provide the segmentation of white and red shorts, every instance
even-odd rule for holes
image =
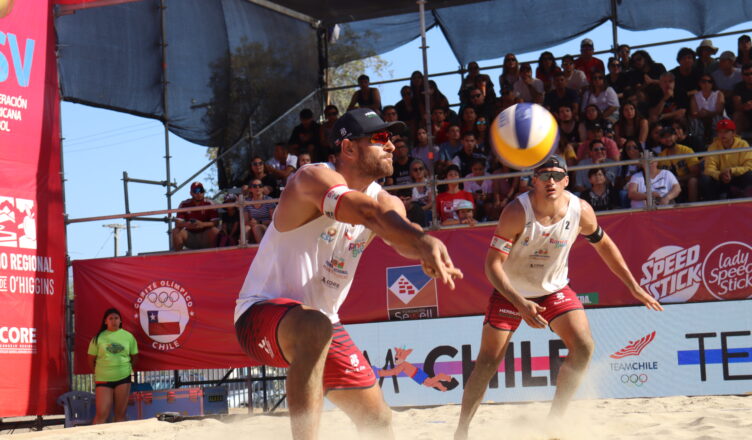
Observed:
[[[299,301],[283,298],[278,298],[254,304],[235,323],[236,333],[241,346],[246,354],[257,363],[275,367],[288,368],[290,365],[280,348],[277,335],[279,324],[288,311],[301,305]],[[340,323],[332,324],[332,339],[326,359],[323,375],[323,385],[325,390],[369,388],[376,383],[376,377],[370,364],[352,340],[347,332]]]
[[[522,320],[521,316],[517,309],[504,297],[498,291],[494,291],[490,298],[485,317],[484,322],[499,330],[515,331],[519,326]],[[562,290],[545,296],[529,299],[546,308],[547,309],[539,314],[550,323],[556,318],[571,311],[585,309],[575,293],[569,286],[565,286]]]

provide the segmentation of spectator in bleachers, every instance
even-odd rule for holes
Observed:
[[[590,86],[583,91],[581,107],[585,108],[592,104],[598,107],[601,113],[601,118],[609,121],[613,124],[619,119],[619,100],[614,89],[606,85],[604,73],[598,72],[594,72],[591,77]]]
[[[394,185],[398,185],[410,183],[411,179],[410,174],[410,165],[413,160],[409,153],[409,149],[404,139],[397,139],[392,141],[394,148],[392,160],[393,164],[393,172],[391,176],[387,177],[385,182],[387,186]]]
[[[732,95],[734,110],[733,118],[741,133],[752,129],[752,62],[742,66],[742,81],[735,85]]]
[[[574,144],[567,142],[566,139],[560,136],[557,148],[555,153],[561,157],[566,161],[567,165],[571,166],[576,165],[578,160]]]
[[[702,72],[700,67],[695,62],[696,54],[692,49],[685,47],[678,50],[677,58],[678,66],[671,70],[675,78],[674,97],[677,107],[689,111],[691,97],[698,91],[699,78]]]
[[[630,56],[631,48],[628,44],[622,44],[618,46],[617,55],[617,61],[619,62],[622,73],[626,73],[631,70],[631,60]]]
[[[707,150],[707,145],[699,138],[691,133],[686,122],[682,120],[673,120],[670,125],[674,130],[676,134],[676,142],[682,145],[686,145],[696,152],[703,152]],[[715,134],[715,125],[712,130]]]
[[[283,143],[279,142],[275,144],[273,157],[266,162],[268,173],[277,180],[277,186],[280,187],[284,186],[288,177],[294,172],[297,167],[297,156],[289,154],[287,145]]]
[[[452,163],[460,168],[460,175],[464,176],[472,172],[472,164],[477,160],[482,160],[485,168],[486,160],[485,154],[478,148],[476,135],[474,131],[469,131],[462,134],[461,142],[462,148],[452,157]]]
[[[477,209],[476,214],[478,220],[482,220],[488,217],[487,209],[492,208],[491,202],[493,198],[493,180],[484,180],[480,181],[469,181],[464,183],[465,190],[474,195],[474,202]],[[486,169],[486,161],[482,158],[474,158],[471,163],[471,172],[464,177],[475,177],[488,176]]]
[[[577,122],[574,117],[574,113],[571,106],[566,104],[561,104],[556,113],[554,113],[557,119],[559,130],[559,137],[567,144],[579,145],[582,139],[580,136]]]
[[[662,161],[658,163],[659,167],[669,169],[677,177],[688,202],[695,202],[699,200],[699,190],[701,171],[699,159],[695,157],[684,159],[670,159]],[[694,154],[693,150],[687,146],[676,143],[676,137],[674,127],[667,126],[660,131],[662,150],[659,154],[660,157],[672,156],[682,154]]]
[[[453,207],[454,213],[453,217],[442,221],[442,225],[454,225],[465,224],[470,226],[474,226],[478,223],[475,219],[473,203],[466,200],[457,200]]]
[[[400,92],[401,100],[396,103],[395,106],[398,115],[398,119],[406,124],[411,133],[414,133],[418,121],[423,119],[426,115],[421,115],[417,112],[419,111],[412,94],[412,88],[409,86],[403,86]]]
[[[446,183],[447,190],[437,195],[436,200],[439,220],[443,225],[446,220],[456,218],[454,208],[456,203],[461,200],[466,200],[473,203],[474,198],[469,192],[462,190],[462,183]],[[450,180],[460,179],[460,168],[455,165],[450,165],[447,169],[445,179]]]
[[[432,135],[434,144],[441,145],[449,140],[448,131],[450,127],[450,123],[446,121],[446,111],[442,108],[436,108],[431,111],[432,125]]]
[[[665,72],[660,77],[658,83],[653,83],[644,88],[648,118],[649,122],[654,122],[677,119],[684,119],[688,109],[680,106],[676,96],[675,85],[675,77],[673,73],[669,72]]]
[[[415,141],[412,148],[411,155],[413,158],[422,160],[425,164],[432,163],[433,156],[431,155],[432,149],[428,144],[428,135],[426,129],[421,127],[416,130]]]
[[[386,122],[394,122],[399,120],[398,117],[398,113],[395,106],[393,105],[388,105],[383,107],[382,116],[383,114],[383,120]]]
[[[587,78],[584,72],[575,68],[573,56],[566,54],[562,59],[562,67],[566,80],[566,86],[578,92],[578,94],[589,85]]]
[[[413,105],[416,111],[419,116],[419,120],[423,120],[425,114],[424,107],[424,77],[421,71],[412,71],[410,79],[411,96],[413,101]]]
[[[480,69],[478,63],[472,60],[467,67],[467,74],[463,80],[461,87],[458,93],[461,104],[465,105],[470,102],[469,94],[472,89],[479,88],[485,96],[495,98],[496,94],[495,95],[494,85],[491,79],[488,75],[480,73]]]
[[[651,186],[653,201],[654,205],[667,205],[674,202],[681,192],[681,188],[679,182],[671,171],[659,169],[656,161],[651,161],[650,166]],[[632,176],[628,184],[628,196],[631,201],[631,208],[645,208],[648,197],[647,193],[646,176],[642,170]]]
[[[370,78],[364,74],[358,77],[357,81],[360,88],[354,92],[347,110],[350,110],[356,108],[370,108],[380,114],[382,104],[379,89],[370,87]]]
[[[607,62],[608,74],[606,74],[606,84],[616,92],[618,98],[622,98],[625,92],[630,90],[629,79],[626,73],[622,71],[622,66],[618,59],[613,57],[609,57]]]
[[[485,95],[479,89],[475,88],[470,91],[470,104],[475,110],[477,116],[483,116],[489,120],[493,118],[495,111],[494,104],[494,100],[487,100]]]
[[[486,216],[488,221],[493,221],[498,219],[503,209],[521,192],[520,187],[520,176],[497,179],[492,180],[493,185],[492,190],[493,192],[491,200],[487,203]],[[502,163],[498,168],[493,171],[492,174],[507,174],[515,171]]]
[[[493,104],[493,108],[492,117],[488,117],[490,121],[497,115],[507,108],[517,103],[516,95],[513,90],[512,86],[503,85],[501,96]]]
[[[450,119],[448,116],[450,112],[448,99],[446,97],[439,89],[435,81],[430,80],[428,81],[429,87],[429,93],[430,97],[429,101],[431,110],[438,109],[442,109],[446,115],[446,119]],[[423,109],[425,106],[425,101],[421,101],[420,105]]]
[[[269,167],[260,156],[254,156],[251,161],[250,168],[250,176],[248,180],[258,179],[263,183],[265,194],[275,198],[279,197],[280,191],[276,178],[270,175],[267,171]],[[246,199],[250,198],[250,194],[248,185],[244,185],[242,188],[244,196]]]
[[[245,206],[245,223],[250,226],[255,244],[259,244],[267,228],[271,221],[276,204],[274,203],[253,203]],[[258,202],[266,200],[271,200],[272,198],[264,194],[262,181],[255,179],[250,182],[250,192],[251,196],[248,201],[254,202]]]
[[[740,68],[746,64],[752,63],[752,40],[749,35],[745,34],[738,38],[738,43],[736,59],[735,66]]]
[[[461,132],[472,131],[476,131],[477,113],[474,107],[470,106],[466,106],[461,110],[460,115],[460,128]]]
[[[571,88],[567,87],[567,80],[564,73],[562,71],[558,71],[553,74],[552,83],[553,81],[553,88],[545,93],[544,106],[555,115],[558,111],[560,106],[565,105],[569,106],[576,116],[579,114],[579,99],[578,92]]]
[[[516,56],[511,53],[505,55],[501,74],[499,77],[499,87],[502,92],[502,97],[504,88],[511,90],[513,88],[515,83],[518,79],[519,75],[519,65]]]
[[[640,165],[637,164],[633,165],[622,165],[619,171],[615,184],[616,188],[622,191],[622,203],[623,207],[628,207],[629,203],[623,203],[627,198],[627,193],[625,187],[633,175],[639,172],[641,169]],[[628,160],[638,160],[642,158],[643,148],[639,143],[632,139],[628,139],[624,145],[620,159],[625,161]]]
[[[306,153],[301,153],[298,157],[298,169],[303,166],[312,163],[312,158],[310,154]]]
[[[724,95],[726,113],[732,116],[734,112],[733,101],[733,92],[734,86],[742,80],[741,70],[733,65],[737,57],[730,51],[725,51],[720,54],[718,68],[711,74],[716,86]]]
[[[628,74],[630,87],[635,90],[641,89],[651,84],[657,83],[662,74],[666,72],[664,65],[654,61],[647,51],[643,50],[638,50],[632,54],[631,61],[631,68]]]
[[[718,50],[718,48],[713,46],[711,39],[704,39],[696,49],[698,70],[702,73],[707,74],[711,74],[718,69],[718,60],[712,57]]]
[[[661,149],[661,138],[660,134],[664,126],[663,124],[658,122],[649,123],[649,127],[648,138],[643,146],[645,151],[649,151],[654,154],[660,153]]]
[[[477,142],[479,147],[484,153],[488,154],[490,145],[487,138],[488,132],[488,119],[484,116],[478,116],[476,120],[476,126]]]
[[[432,215],[432,210],[435,199],[432,189],[427,185],[413,187],[411,190],[411,202],[418,206],[422,211],[423,216],[422,221],[415,222],[426,228],[431,223]],[[428,179],[428,169],[425,162],[420,159],[414,159],[410,164],[410,176],[413,183],[427,183]]]
[[[620,208],[621,203],[619,193],[614,187],[612,183],[607,178],[602,169],[595,168],[587,171],[589,181],[591,185],[590,189],[586,190],[580,197],[591,205],[595,211],[605,211]]]
[[[536,68],[535,77],[543,82],[545,91],[550,91],[553,87],[553,82],[554,74],[561,70],[558,66],[552,53],[548,51],[543,51],[539,57],[538,64]]]
[[[216,209],[208,209],[176,213],[175,227],[172,231],[172,243],[174,251],[180,251],[185,247],[191,249],[202,249],[216,246],[216,241],[219,230],[217,227],[219,221],[219,217]],[[191,198],[185,200],[180,203],[179,208],[183,208],[203,206],[211,207],[215,204],[209,199],[205,199],[205,191],[203,185],[199,182],[194,182],[190,188]]]
[[[325,119],[324,123],[320,125],[319,134],[319,144],[322,148],[311,156],[311,159],[317,162],[324,162],[332,148],[330,139],[334,124],[339,116],[339,109],[334,105],[327,105],[324,110],[324,115]]]
[[[319,124],[314,121],[314,116],[312,110],[305,108],[299,114],[300,124],[294,127],[288,143],[288,151],[292,151],[293,157],[302,152],[307,152],[313,154],[319,154],[321,149],[320,146],[320,133],[321,129]]]
[[[544,90],[544,85],[542,81],[533,77],[532,69],[529,63],[521,63],[519,70],[519,76],[513,87],[514,93],[516,94],[518,102],[524,102],[542,104],[545,91]]]
[[[641,145],[645,144],[648,134],[648,121],[638,113],[636,107],[631,102],[627,102],[621,107],[620,117],[615,126],[615,135],[618,148],[623,147],[627,140],[633,140],[637,142]]]
[[[581,41],[580,52],[580,56],[574,62],[574,67],[579,70],[585,73],[588,81],[592,81],[593,76],[596,72],[605,73],[604,63],[599,59],[593,56],[594,50],[593,40],[586,38]]]
[[[578,165],[586,165],[607,163],[616,161],[614,159],[607,157],[607,152],[606,147],[601,139],[595,138],[587,143],[589,150],[589,156],[579,161]],[[588,170],[580,170],[575,173],[574,191],[581,193],[590,188],[591,184],[588,175]],[[615,182],[619,171],[618,167],[610,166],[611,167],[602,168],[607,179],[611,182]]]
[[[234,206],[230,207],[219,209],[220,228],[217,239],[217,247],[236,246],[240,243],[240,211]],[[223,203],[235,203],[238,197],[234,194],[227,194],[224,198]],[[251,234],[251,226],[245,223],[246,235],[246,241]]]
[[[702,74],[699,80],[699,91],[695,94],[690,102],[690,122],[692,127],[692,132],[702,139],[704,144],[709,144],[715,136],[715,124],[724,117],[725,101],[723,93],[716,89],[714,81],[710,74]]]
[[[461,130],[459,124],[449,124],[447,131],[446,141],[439,145],[439,160],[444,161],[451,161],[456,153],[462,149]]]
[[[752,197],[752,152],[727,154],[706,157],[704,174],[710,177],[709,182],[703,185],[705,200],[724,198]],[[748,148],[749,144],[736,134],[736,126],[732,120],[724,119],[717,123],[717,137],[709,147],[707,151],[720,151],[732,149]]]
[[[594,104],[590,104],[582,108],[582,116],[578,128],[580,139],[584,139],[587,138],[587,131],[588,127],[594,124],[598,124],[602,128],[604,128],[604,120],[602,116],[601,110]]]

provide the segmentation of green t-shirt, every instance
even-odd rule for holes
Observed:
[[[122,380],[130,375],[132,371],[131,356],[139,353],[136,341],[132,334],[125,330],[120,329],[114,332],[106,330],[100,334],[98,340],[92,339],[88,349],[88,355],[96,356],[95,373],[95,381],[100,382],[110,382]]]

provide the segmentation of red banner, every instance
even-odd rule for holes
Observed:
[[[120,309],[127,329],[134,333],[139,343],[143,369],[216,368],[249,365],[236,342],[232,322],[235,300],[256,249],[219,250],[168,255],[77,261],[73,264],[76,296],[76,372],[85,373],[86,347],[98,329],[102,312],[112,305]],[[599,222],[621,249],[635,277],[652,294],[663,302],[691,302],[746,298],[752,296],[752,221],[752,203],[599,217]],[[440,231],[435,234],[445,242],[455,263],[466,274],[453,291],[425,276],[415,262],[400,257],[380,240],[375,240],[363,255],[350,293],[341,310],[342,321],[347,323],[475,315],[484,313],[491,287],[485,276],[483,266],[493,227]],[[577,240],[570,256],[571,285],[588,307],[638,304],[585,240]]]
[[[49,1],[42,0],[0,0],[0,303],[0,357],[3,373],[0,377],[0,416],[10,416],[50,414],[62,412],[54,400],[67,390],[67,357],[65,347],[65,240],[60,172],[60,144],[59,105],[53,24]]]

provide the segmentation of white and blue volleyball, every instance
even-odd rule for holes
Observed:
[[[552,114],[541,105],[529,103],[520,103],[507,108],[495,118],[490,128],[490,137],[493,148],[500,160],[509,167],[519,170],[534,168],[549,158],[556,150],[558,143],[558,125]]]

